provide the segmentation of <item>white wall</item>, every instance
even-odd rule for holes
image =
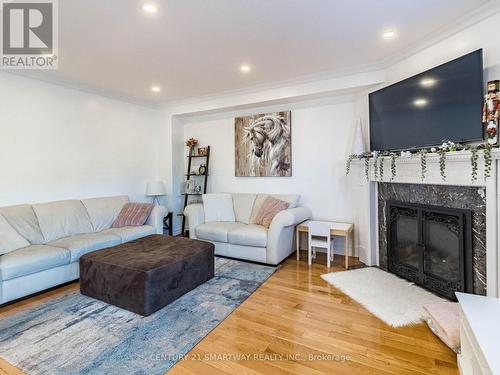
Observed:
[[[199,140],[201,145],[211,145],[210,173],[208,186],[210,191],[217,192],[297,193],[301,195],[303,204],[311,208],[316,219],[352,219],[352,208],[350,190],[347,185],[345,174],[345,156],[349,148],[346,140],[350,139],[353,122],[353,101],[344,103],[302,108],[295,106],[286,106],[291,110],[292,132],[292,177],[265,178],[255,177],[235,177],[234,118],[242,113],[222,114],[213,119],[195,118],[186,119],[184,125],[184,140],[193,137]],[[261,113],[270,112],[269,108],[260,108],[251,113]]]
[[[0,73],[0,206],[29,202],[37,202],[73,198],[126,194],[137,200],[144,200],[145,183],[149,180],[159,178],[159,148],[168,147],[169,139],[159,139],[158,132],[161,124],[159,111],[149,108],[6,73]]]
[[[236,112],[227,112],[209,116],[183,118],[183,140],[193,137],[199,140],[201,145],[211,145],[210,173],[208,186],[210,192],[234,192],[275,193],[279,194],[294,193],[301,195],[301,204],[310,208],[315,219],[333,220],[353,222],[356,214],[354,193],[345,174],[345,156],[350,153],[353,128],[355,121],[355,105],[353,97],[329,98],[331,99],[297,103],[284,106],[266,107]],[[267,177],[235,177],[234,117],[249,114],[272,112],[281,110],[291,110],[292,133],[292,177],[281,177],[277,178]],[[183,156],[187,151],[183,149]]]

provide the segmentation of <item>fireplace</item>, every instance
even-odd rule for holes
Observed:
[[[413,204],[389,200],[386,203],[387,257],[387,267],[390,272],[416,283],[448,299],[455,300],[454,292],[459,291],[473,293],[472,240],[472,212],[468,210],[420,204]]]

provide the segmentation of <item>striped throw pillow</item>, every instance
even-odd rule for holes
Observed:
[[[126,203],[121,210],[118,216],[112,225],[112,228],[119,228],[129,226],[141,226],[145,223],[151,212],[154,207],[154,204],[144,203]]]
[[[289,203],[272,197],[267,197],[261,206],[255,218],[254,223],[269,228],[270,225],[274,217],[281,211],[285,210],[289,207]]]

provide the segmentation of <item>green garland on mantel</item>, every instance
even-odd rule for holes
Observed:
[[[498,146],[493,146],[487,143],[467,145],[445,141],[441,146],[429,148],[415,149],[398,153],[386,151],[376,151],[359,154],[350,154],[346,163],[346,175],[350,174],[351,164],[354,159],[364,160],[365,177],[369,181],[369,160],[374,159],[374,179],[382,181],[384,176],[384,172],[383,167],[384,161],[383,157],[390,157],[391,165],[391,182],[395,178],[397,173],[396,166],[396,160],[399,158],[408,158],[416,155],[420,155],[421,175],[421,180],[424,181],[427,170],[427,157],[428,153],[437,153],[439,157],[439,165],[441,178],[446,181],[446,160],[448,152],[471,151],[471,180],[473,184],[477,181],[478,163],[478,151],[483,150],[484,160],[484,176],[485,180],[491,176],[492,154],[492,149],[498,149]]]

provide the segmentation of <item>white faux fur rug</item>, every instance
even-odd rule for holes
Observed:
[[[350,271],[334,272],[320,276],[326,281],[343,292],[362,305],[369,311],[387,324],[393,327],[400,327],[421,322],[425,316],[423,305],[430,303],[444,301],[443,299],[411,283],[392,274],[374,267],[368,267]]]

